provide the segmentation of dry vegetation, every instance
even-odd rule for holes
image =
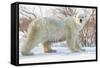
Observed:
[[[83,29],[80,33],[81,40],[84,46],[93,46],[96,42],[95,43],[96,39],[96,10],[94,9],[93,8],[92,13],[89,19]]]

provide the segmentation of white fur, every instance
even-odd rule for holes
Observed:
[[[25,42],[23,47],[22,48],[22,54],[25,55],[29,55],[29,53],[33,47],[39,44],[39,43],[43,43],[46,42],[47,44],[45,45],[50,46],[51,45],[47,45],[48,43],[63,41],[63,40],[67,40],[66,41],[68,45],[68,48],[73,52],[79,51],[81,50],[80,45],[79,36],[79,32],[83,27],[84,26],[86,21],[86,17],[84,13],[83,14],[81,13],[82,14],[77,14],[77,16],[73,17],[75,16],[70,16],[66,17],[63,21],[55,18],[46,18],[48,17],[37,19],[30,24],[28,30],[28,34]],[[50,47],[46,47],[46,46],[44,48],[51,50]],[[80,19],[82,20],[80,23]]]

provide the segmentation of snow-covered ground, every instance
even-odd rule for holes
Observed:
[[[53,44],[52,49],[56,50],[56,53],[45,53],[43,52],[43,48],[42,44],[40,44],[31,51],[35,54],[32,56],[22,56],[19,50],[19,64],[30,63],[38,63],[49,62],[53,62],[66,61],[70,61],[83,60],[87,60],[96,59],[96,48],[94,47],[83,47],[84,50],[85,48],[85,52],[80,52],[74,53],[70,52],[70,50],[65,46],[65,42],[60,42],[62,43],[58,43],[52,44],[52,46]],[[19,45],[19,49],[20,51],[20,47],[22,46],[23,39],[21,38],[24,36],[20,36],[22,37],[19,37],[19,42],[20,40]],[[21,35],[23,35],[22,32]]]
[[[42,48],[38,47],[35,48],[31,51],[35,53],[35,55],[31,56],[24,56],[20,55],[19,57],[19,61],[20,65],[22,63],[38,63],[49,62],[53,62],[66,61],[70,61],[83,60],[96,59],[95,47],[90,48],[90,47],[83,48],[87,51],[84,52],[72,53],[65,47],[51,47],[57,51],[56,53],[43,53],[43,52]]]

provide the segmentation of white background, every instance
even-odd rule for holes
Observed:
[[[16,68],[16,66],[11,65],[10,62],[10,45],[11,47],[10,42],[10,26],[11,28],[10,23],[10,18],[11,20],[10,15],[11,17],[10,10],[10,4],[16,1],[16,0],[1,0],[0,5],[0,68]],[[30,66],[22,66],[18,68],[34,68],[32,67],[37,68],[62,68],[60,67],[65,68],[99,68],[100,64],[100,63],[99,59],[98,62],[89,62],[75,63],[71,63],[59,64],[43,65],[38,65],[32,66],[34,65]],[[98,12],[100,12],[100,0],[17,0],[18,1],[32,2],[47,3],[62,4],[67,4],[72,5],[70,4],[75,5],[81,5],[94,6],[98,6]],[[99,19],[98,24],[98,35],[99,35],[100,35],[100,29],[99,31],[100,27],[100,22],[99,24],[100,18],[99,20],[100,16],[100,13],[98,13],[98,21]],[[100,45],[99,47],[100,42],[99,42],[98,42],[98,46],[99,52],[98,50],[99,54],[98,52],[99,55],[97,56],[100,56]],[[100,37],[98,36],[98,38]],[[98,39],[98,41],[100,40]]]

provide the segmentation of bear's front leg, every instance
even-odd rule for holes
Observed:
[[[75,47],[76,45],[77,36],[77,32],[75,28],[76,27],[72,25],[68,25],[70,26],[67,26],[67,32],[66,39],[67,45],[70,50],[70,51],[74,52],[78,52],[79,50]]]
[[[80,44],[79,33],[77,36],[75,48],[79,51],[85,51],[85,50],[81,48],[81,42]]]
[[[44,48],[44,52],[47,53],[52,53],[56,52],[56,50],[52,50],[51,45],[52,42],[48,41],[45,41],[43,44]]]

